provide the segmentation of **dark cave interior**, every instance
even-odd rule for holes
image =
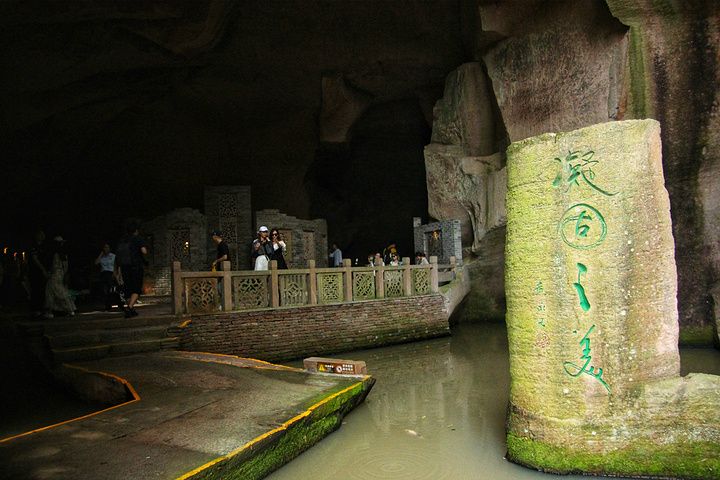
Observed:
[[[295,217],[328,219],[329,237],[348,250],[348,255],[362,256],[395,240],[409,256],[412,249],[412,216],[428,217],[422,148],[429,143],[433,103],[441,97],[446,74],[475,55],[477,39],[472,34],[476,13],[471,2],[232,2],[220,7],[212,1],[116,4],[111,2],[63,3],[3,6],[3,132],[1,144],[7,163],[3,192],[2,243],[27,244],[36,228],[44,228],[49,235],[62,234],[76,250],[95,249],[103,240],[116,240],[127,217],[150,218],[177,207],[202,208],[203,185],[252,185],[253,209],[276,208]],[[361,110],[350,116],[338,112],[326,122],[346,123],[344,139],[329,142],[322,139],[323,78],[340,75],[345,85],[366,99]]]

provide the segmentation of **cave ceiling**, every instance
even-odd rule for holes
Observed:
[[[202,0],[190,2],[157,1],[141,2],[4,2],[0,7],[2,30],[2,125],[1,146],[10,168],[6,178],[4,223],[25,231],[44,223],[94,228],[90,218],[104,218],[106,224],[127,216],[145,217],[183,206],[201,207],[203,184],[252,184],[254,208],[278,208],[294,215],[309,215],[313,210],[306,183],[320,144],[318,120],[321,111],[323,77],[341,78],[343,83],[368,99],[368,107],[400,101],[414,101],[429,122],[433,104],[441,95],[446,74],[471,57],[476,40],[473,2],[369,1],[365,2],[303,1],[243,2]]]

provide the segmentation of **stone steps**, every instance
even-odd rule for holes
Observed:
[[[175,317],[166,315],[158,316],[149,316],[141,315],[134,317],[126,318],[121,315],[113,315],[113,316],[102,318],[90,318],[86,319],[80,318],[70,320],[66,318],[60,321],[46,320],[42,325],[44,334],[48,335],[75,332],[85,332],[93,330],[107,330],[148,327],[161,325],[170,326],[176,323]]]
[[[69,318],[55,319],[42,322],[29,322],[22,325],[29,343],[35,342],[46,353],[42,354],[47,359],[49,364],[77,361],[95,360],[109,356],[117,356],[179,348],[178,325],[179,321],[176,317],[168,315],[144,315],[128,318],[118,315],[108,316],[92,316],[85,318]]]
[[[68,348],[55,348],[51,349],[54,362],[59,363],[75,361],[80,361],[95,360],[110,356],[119,356],[147,352],[151,352],[163,350],[171,350],[179,348],[180,342],[179,337],[166,337],[164,338],[137,340],[126,342],[116,342],[104,344],[98,344],[79,346]]]
[[[61,349],[77,347],[85,345],[99,345],[113,343],[119,343],[135,341],[149,340],[167,337],[167,325],[160,325],[154,326],[146,326],[127,328],[122,328],[102,329],[86,331],[76,331],[45,334],[48,343],[52,349]]]

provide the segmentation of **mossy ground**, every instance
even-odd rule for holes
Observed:
[[[510,434],[507,439],[509,461],[546,472],[565,474],[577,473],[615,476],[673,478],[714,480],[720,478],[720,446],[710,442],[690,442],[665,445],[639,440],[635,441],[628,448],[602,454],[587,453],[580,450],[555,446]]]
[[[239,453],[235,456],[222,461],[192,477],[194,479],[259,480],[288,462],[338,428],[345,414],[363,400],[374,382],[371,378],[315,406],[310,414],[287,427],[287,429],[275,433]],[[328,397],[335,392],[324,395]]]

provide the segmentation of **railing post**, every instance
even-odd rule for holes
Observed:
[[[413,294],[412,287],[412,272],[410,268],[410,257],[402,257],[403,278],[404,294],[406,296],[410,296]]]
[[[375,273],[376,299],[380,299],[384,298],[384,266],[376,266],[375,269]]]
[[[316,264],[315,260],[308,260],[309,270],[309,305],[317,305],[317,278],[315,268],[316,270]]]
[[[432,256],[428,259],[431,267],[430,272],[430,288],[432,293],[439,293],[438,268],[438,261],[437,256]]]
[[[351,271],[352,263],[352,259],[343,259],[344,281],[344,299],[346,302],[353,301],[353,290],[352,269]]]
[[[279,275],[276,260],[270,260],[271,282],[271,307],[275,308],[279,307]]]
[[[222,287],[223,292],[222,305],[223,311],[230,311],[233,309],[232,292],[231,261],[222,261],[222,280],[223,284]]]
[[[184,287],[181,272],[181,263],[178,261],[172,261],[172,275],[171,279],[172,283],[173,307],[173,314],[178,315],[183,313],[183,291]]]

